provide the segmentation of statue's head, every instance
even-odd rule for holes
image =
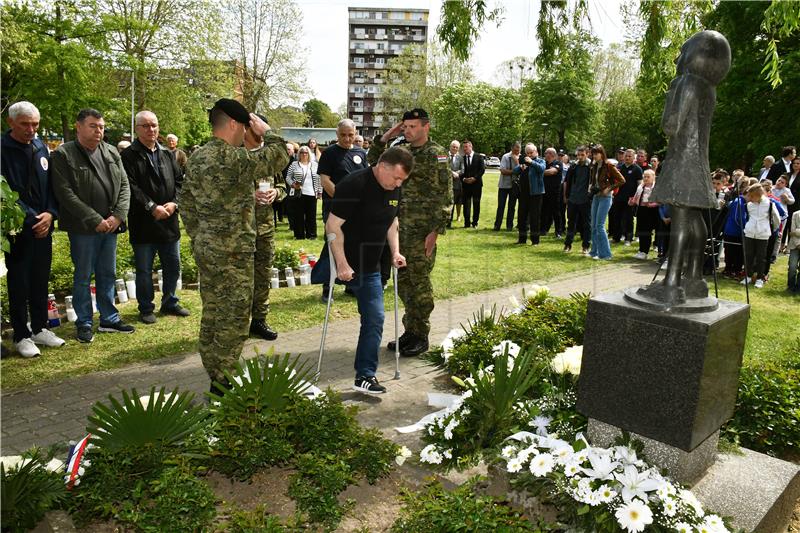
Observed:
[[[731,51],[727,40],[721,33],[711,30],[704,30],[693,35],[682,45],[680,54],[676,61],[676,65],[678,74],[690,73],[706,80],[711,84],[715,86],[724,78],[730,69],[731,61]]]

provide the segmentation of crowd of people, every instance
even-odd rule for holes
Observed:
[[[187,157],[174,134],[161,138],[157,115],[145,110],[135,115],[135,138],[115,148],[104,142],[105,124],[102,113],[93,109],[80,110],[75,123],[76,138],[51,152],[36,134],[41,119],[37,107],[22,101],[9,106],[8,130],[2,137],[2,173],[18,196],[26,221],[6,254],[10,314],[17,351],[26,358],[41,354],[37,345],[57,347],[65,342],[47,329],[47,290],[51,264],[54,220],[68,236],[74,268],[73,289],[77,341],[94,341],[91,280],[94,275],[100,332],[133,333],[135,327],[122,321],[114,303],[117,235],[129,231],[136,267],[136,295],[140,321],[146,325],[156,322],[152,267],[157,254],[164,272],[159,314],[189,316],[175,292],[180,271],[180,216],[183,220],[198,268],[203,308],[200,332],[200,353],[209,376],[223,387],[249,333],[272,341],[279,335],[268,323],[270,281],[276,224],[286,216],[295,239],[316,239],[319,200],[327,234],[341,235],[332,259],[341,267],[339,279],[358,300],[363,322],[356,366],[356,388],[367,393],[386,392],[374,376],[383,322],[368,318],[381,302],[390,266],[399,267],[399,292],[405,308],[403,336],[387,347],[409,357],[426,352],[434,303],[430,275],[435,264],[437,236],[459,222],[471,230],[479,226],[486,164],[469,139],[451,141],[448,151],[429,139],[429,115],[419,108],[405,113],[402,121],[371,141],[360,137],[352,120],[344,119],[337,125],[337,141],[323,150],[313,138],[301,146],[272,134],[265,118],[248,112],[239,102],[221,98],[209,113],[213,139]],[[583,255],[598,260],[612,259],[612,244],[631,246],[638,241],[637,259],[647,259],[653,248],[663,263],[670,245],[671,208],[656,201],[653,194],[663,165],[644,150],[619,148],[612,159],[601,145],[577,146],[573,156],[548,146],[540,157],[537,145],[516,143],[501,157],[494,231],[517,231],[517,243],[537,245],[551,230],[568,254],[579,239]],[[709,177],[719,209],[707,212],[707,269],[716,269],[724,253],[724,274],[760,288],[769,278],[770,266],[779,253],[790,253],[788,289],[798,293],[800,253],[800,161],[793,146],[786,146],[777,160],[768,155],[757,178],[718,169]],[[387,203],[384,210],[370,210],[371,200]],[[323,300],[331,292],[323,286]]]

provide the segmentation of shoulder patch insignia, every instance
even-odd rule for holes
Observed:
[[[445,155],[437,155],[437,162],[440,163],[447,163],[448,157]]]

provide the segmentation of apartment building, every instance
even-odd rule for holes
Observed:
[[[421,9],[367,8],[349,8],[348,95],[347,102],[348,116],[355,122],[360,133],[366,137],[371,137],[388,127],[383,112],[383,104],[381,99],[382,87],[387,81],[385,73],[389,59],[397,55],[409,44],[426,45],[428,33],[428,10]]]

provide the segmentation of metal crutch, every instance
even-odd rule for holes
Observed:
[[[330,312],[333,298],[333,293],[337,272],[334,258],[331,247],[331,243],[336,237],[335,233],[330,233],[326,235],[327,239],[327,245],[330,270],[328,296],[326,304],[326,310],[320,344],[319,354],[316,374],[314,380],[315,384],[319,381],[326,337]]]
[[[399,380],[400,378],[399,362],[400,358],[399,337],[399,313],[398,309],[399,305],[398,300],[398,287],[397,283],[398,271],[397,267],[392,266],[392,277],[394,293],[394,321],[395,343],[395,351],[396,367],[394,379]]]

